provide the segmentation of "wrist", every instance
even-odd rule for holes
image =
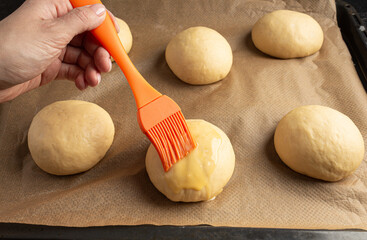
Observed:
[[[0,90],[6,89],[11,87],[15,85],[11,80],[11,78],[8,73],[6,63],[6,59],[4,56],[5,51],[3,47],[0,47]],[[1,38],[0,40],[1,42]]]
[[[11,21],[7,18],[3,19],[5,20],[0,21],[0,32],[4,32],[6,34],[0,34],[0,89],[7,89],[17,85],[26,81],[22,75],[23,70],[23,66],[22,61],[19,61],[19,59],[23,58],[22,53],[23,55],[24,51],[20,50],[19,44],[19,38],[14,32],[13,26],[9,25]]]
[[[12,83],[11,78],[8,71],[8,66],[10,58],[8,56],[9,50],[8,48],[12,45],[8,43],[7,34],[0,34],[0,90],[2,89],[6,89],[11,87],[15,85],[13,84]],[[8,32],[4,23],[5,20],[1,21],[0,22],[0,28],[1,32],[3,32],[8,33]]]

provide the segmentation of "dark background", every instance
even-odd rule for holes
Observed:
[[[350,3],[356,10],[359,14],[359,15],[362,19],[363,20],[365,25],[367,24],[367,1],[365,0],[345,0],[345,2]]]
[[[14,11],[25,1],[23,0],[0,0],[0,20]],[[357,11],[364,22],[366,25],[367,23],[367,1],[365,0],[345,0],[345,2],[350,3]]]
[[[59,227],[6,223],[0,223],[0,238],[11,239],[311,239],[340,240],[344,239],[353,240],[367,240],[367,232],[358,230],[331,231],[325,230],[266,229],[242,228],[216,227],[206,226],[154,226],[150,225],[134,226],[117,226],[95,227],[81,228]],[[367,0],[347,0],[344,2],[337,0],[338,22],[345,40],[352,55],[356,69],[365,88],[367,91],[367,84],[366,80],[367,72],[367,35],[366,31],[357,30],[363,25],[367,27]],[[0,0],[0,21],[4,18],[17,9],[25,0]]]

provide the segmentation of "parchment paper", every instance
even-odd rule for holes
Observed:
[[[57,81],[21,96],[14,100],[0,105],[0,222],[10,222],[68,226],[132,225],[139,224],[174,225],[188,225],[207,224],[215,226],[334,229],[358,228],[367,229],[367,167],[366,158],[354,174],[342,181],[330,183],[312,179],[294,172],[281,162],[273,147],[273,134],[278,121],[289,111],[301,105],[318,104],[331,107],[348,115],[357,124],[367,144],[367,97],[354,68],[348,51],[336,22],[335,3],[331,1],[286,0],[262,1],[226,0],[199,1],[195,0],[182,1],[104,0],[105,5],[117,16],[123,19],[130,25],[134,40],[130,56],[135,65],[152,85],[175,100],[181,107],[187,119],[205,119],[228,133],[236,154],[236,166],[233,176],[224,190],[214,201],[197,203],[175,203],[170,201],[154,188],[146,173],[144,159],[149,142],[140,131],[136,119],[136,108],[132,94],[123,75],[115,64],[112,73],[104,74],[100,85],[82,92],[76,89],[73,83],[68,81]],[[116,133],[113,145],[103,160],[89,171],[78,175],[60,177],[47,174],[37,167],[30,156],[27,144],[27,132],[33,117],[41,109],[56,100],[79,99],[96,103],[109,112],[115,124]],[[230,42],[234,56],[234,63],[230,73],[223,81],[208,86],[191,86],[177,79],[166,64],[164,56],[165,47],[173,36],[186,28],[199,25],[216,29]],[[252,43],[250,33],[252,26],[262,15],[277,9],[289,9],[307,13],[312,16],[320,23],[325,34],[325,39],[322,49],[314,55],[304,58],[288,60],[275,59],[259,52]]]

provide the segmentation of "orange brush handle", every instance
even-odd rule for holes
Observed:
[[[161,96],[162,94],[153,88],[142,76],[135,67],[126,53],[117,34],[116,30],[110,17],[107,13],[104,22],[100,26],[90,32],[95,36],[95,37],[111,55],[119,66],[123,72],[133,92],[138,109],[151,102]],[[100,3],[101,5],[101,0],[70,0],[70,1],[74,8]]]

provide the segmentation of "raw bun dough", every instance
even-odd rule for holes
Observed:
[[[184,158],[173,165],[169,171],[165,172],[158,154],[152,144],[148,149],[146,157],[146,169],[150,179],[156,188],[168,198],[173,201],[192,202],[203,201],[212,199],[220,193],[229,180],[234,170],[235,160],[234,152],[230,141],[224,132],[217,127],[203,120],[187,120],[188,126],[193,137],[196,141],[198,146]]]
[[[102,108],[95,104],[89,102],[73,100],[55,102],[45,107],[33,118],[28,134],[28,144],[32,158],[41,169],[51,174],[60,175],[66,175],[79,173],[90,169],[102,159],[113,142],[114,134],[114,126],[110,115]]]
[[[225,38],[216,31],[206,27],[191,27],[179,33],[171,40],[167,46],[165,54],[166,60],[173,73],[184,82],[195,85],[202,85],[216,82],[226,77],[231,68],[233,59],[231,47]]]
[[[323,32],[319,24],[311,16],[298,12],[287,10],[278,10],[264,16],[257,21],[252,30],[252,39],[256,47],[263,52],[274,57],[286,59],[289,58],[296,58],[308,56],[318,51],[321,47],[323,43]]]
[[[364,142],[361,133],[349,117],[333,109],[327,107],[315,105],[297,107],[287,114],[279,123],[275,131],[274,140],[276,150],[279,156],[285,164],[295,171],[309,176],[315,178],[327,181],[337,181],[351,174],[362,162],[364,155]]]
[[[132,34],[128,25],[126,22],[119,18],[115,17],[120,28],[120,33],[119,31],[118,35],[123,46],[127,54],[128,53],[129,53],[131,49],[133,41]],[[113,57],[112,59],[111,57],[112,61],[114,61]]]

